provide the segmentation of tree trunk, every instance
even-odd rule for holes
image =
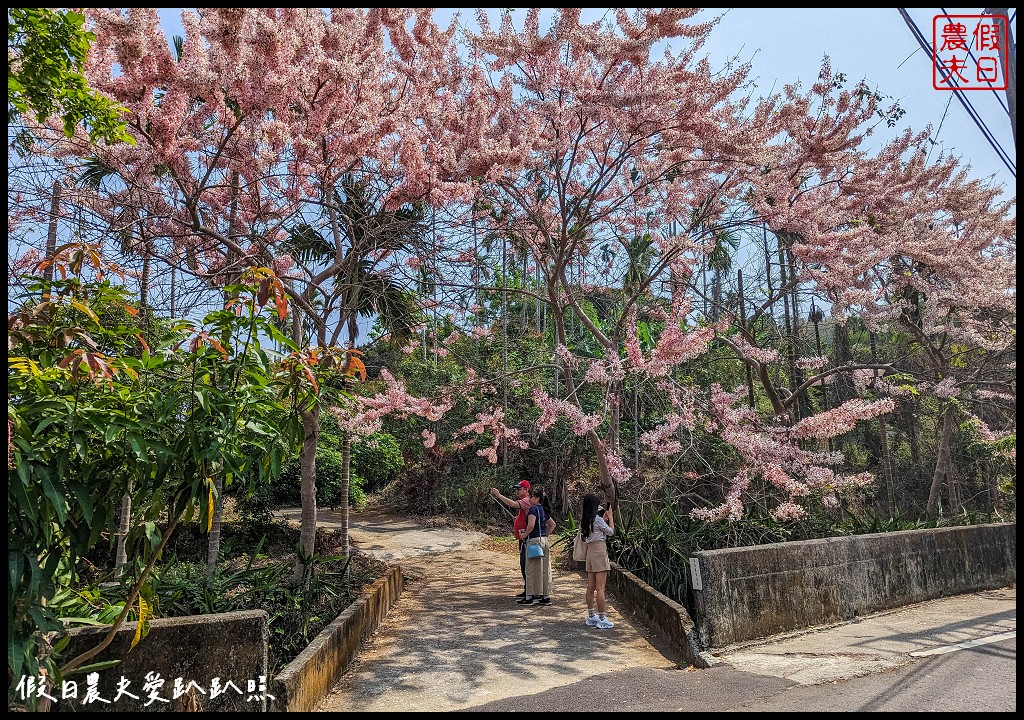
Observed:
[[[951,514],[960,514],[964,511],[965,507],[964,499],[960,479],[958,473],[952,462],[950,461],[947,474],[947,482],[950,510]]]
[[[910,447],[912,463],[914,467],[915,479],[923,474],[920,472],[921,460],[921,455],[917,429],[918,418],[917,408],[918,404],[916,398],[911,398],[906,402],[904,417],[906,422],[906,426]]]
[[[148,240],[144,246],[142,259],[143,263],[140,279],[140,305],[149,308],[149,297],[151,278],[151,247]]]
[[[745,301],[742,269],[737,271],[737,281],[738,293],[740,326],[745,328]],[[748,392],[748,403],[750,408],[755,408],[755,395],[753,381],[752,368],[748,362],[744,362],[745,374]]]
[[[218,471],[216,482],[216,493],[212,524],[208,540],[208,557],[207,580],[211,580],[216,570],[219,558],[223,504],[224,478]],[[229,212],[229,235],[236,241],[241,235],[237,219],[237,208],[239,189],[239,175],[237,171],[232,171],[231,182],[232,193]],[[229,251],[227,255],[227,265],[228,271],[222,278],[225,285],[233,284],[239,281],[238,272],[232,270],[235,260],[235,254]],[[237,293],[224,291],[223,298],[226,307],[229,301],[237,297]],[[149,248],[147,243],[146,252],[147,258]],[[147,295],[148,293],[148,278],[147,280]]]
[[[171,268],[171,276],[170,283],[171,281],[170,296],[170,317],[174,318],[175,314],[176,296],[176,269],[173,265]]]
[[[712,276],[712,303],[711,312],[713,321],[717,322],[721,316],[722,298],[722,283],[721,274],[719,268],[715,266]]]
[[[223,477],[218,471],[215,484],[214,512],[208,539],[208,547],[207,570],[206,578],[208,583],[213,577],[218,566],[221,532],[221,526],[223,506],[223,496],[224,484]]]
[[[638,384],[635,379],[632,386],[633,412],[633,424],[634,430],[633,434],[634,446],[634,471],[639,477],[640,469],[640,420],[638,406]]]
[[[304,556],[309,557],[314,553],[317,524],[316,473],[316,453],[320,434],[319,407],[315,405],[312,410],[299,410],[304,430],[304,440],[300,455],[301,481],[301,511],[300,546]],[[302,562],[297,565],[297,575],[301,576]]]
[[[879,434],[883,471],[885,475],[887,493],[888,507],[890,518],[896,516],[896,504],[894,482],[891,460],[891,455],[888,441],[887,424],[884,418],[879,420]]]
[[[342,456],[341,493],[340,504],[342,509],[341,528],[341,534],[342,554],[347,557],[350,553],[349,536],[349,512],[351,452],[351,432],[344,429],[342,436]]]
[[[985,489],[986,488],[988,500],[988,511],[995,511],[997,506],[999,493],[997,478],[993,461],[984,461],[982,465],[982,476]]]
[[[790,356],[791,360],[791,375],[794,389],[801,386],[804,380],[804,371],[796,365],[796,358],[800,352],[800,317],[799,288],[796,266],[796,259],[792,250],[793,240],[789,239],[786,245],[786,250],[791,287],[792,317],[793,321]],[[804,392],[797,399],[795,405],[798,420],[808,417],[811,413],[808,394]]]
[[[131,507],[132,507],[131,490],[132,486],[130,482],[128,489],[121,499],[121,505],[115,557],[115,575],[120,576],[127,561],[126,548],[126,539],[130,529]]]
[[[535,310],[535,327],[538,334],[543,334],[542,317],[542,303],[538,300],[534,300]],[[539,295],[540,291],[541,281],[540,262],[535,259],[535,287],[534,289]]]
[[[56,251],[57,239],[58,216],[60,207],[61,189],[59,182],[53,181],[50,212],[50,220],[48,225],[48,229],[45,260],[52,262],[43,270],[43,276],[47,284],[52,283],[54,276],[54,267],[52,261]]]
[[[849,338],[849,333],[845,325],[836,322],[834,326],[834,346],[836,358],[835,363],[838,367],[852,360],[852,351]],[[837,406],[854,397],[855,391],[852,379],[848,373],[841,372],[836,375],[835,383],[836,401]]]
[[[954,419],[952,406],[945,401],[940,420],[941,424],[935,469],[933,475],[929,493],[927,508],[928,516],[937,517],[939,509],[941,487],[949,472],[951,449],[952,428]]]
[[[791,317],[790,305],[788,293],[783,293],[784,322],[786,353],[786,361],[790,391],[791,393],[797,388],[794,349],[794,341],[795,335],[794,328],[796,319]],[[786,278],[786,250],[782,236],[777,234],[778,252],[781,279],[780,290],[785,288]],[[791,415],[795,414],[799,420],[799,402],[795,402],[790,411]]]

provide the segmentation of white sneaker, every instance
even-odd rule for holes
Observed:
[[[585,624],[592,627],[597,626],[599,620],[597,616],[588,616],[585,621]]]
[[[600,629],[610,629],[614,627],[614,623],[606,618],[598,618],[594,626]]]

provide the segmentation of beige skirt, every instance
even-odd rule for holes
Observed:
[[[585,547],[587,548],[586,567],[587,572],[601,572],[610,570],[610,562],[607,551],[606,541],[604,539],[585,543]]]

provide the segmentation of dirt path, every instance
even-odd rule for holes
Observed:
[[[424,528],[415,521],[376,509],[352,514],[350,534],[355,547],[390,564],[400,564],[406,577],[405,591],[380,627],[365,644],[355,662],[316,709],[320,711],[394,711],[463,710],[497,700],[574,684],[601,674],[634,668],[675,669],[679,660],[642,626],[636,625],[618,611],[616,598],[609,596],[609,617],[616,627],[603,631],[585,626],[585,580],[581,574],[554,568],[553,605],[522,607],[515,604],[514,595],[522,589],[517,553],[486,549],[487,535],[454,528]],[[322,510],[320,526],[329,528],[337,518]]]

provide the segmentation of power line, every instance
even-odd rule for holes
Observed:
[[[1014,177],[1016,179],[1016,169],[1015,165],[991,134],[987,127],[978,115],[973,106],[964,96],[950,73],[945,80],[971,118],[979,128],[986,139]],[[933,54],[920,30],[904,8],[897,8],[901,15],[919,44],[929,56],[934,58],[933,62],[938,60]],[[940,69],[946,69],[944,63],[940,63]]]
[[[945,80],[953,89],[953,93],[962,104],[1000,158],[1016,178],[1015,163],[1003,149],[973,106],[960,89],[951,69]],[[912,19],[906,14],[904,10],[900,9],[901,13],[911,26],[912,31],[920,44],[927,51],[927,43],[923,34]],[[946,65],[934,54],[933,61],[938,62],[939,70],[947,70]]]

